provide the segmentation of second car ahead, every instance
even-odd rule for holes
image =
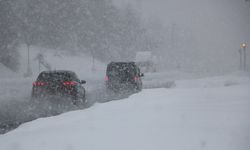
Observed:
[[[44,71],[40,73],[37,79],[33,84],[32,91],[32,99],[37,99],[46,98],[50,96],[56,96],[61,98],[62,99],[66,98],[67,99],[71,100],[72,103],[76,105],[84,105],[86,102],[86,95],[85,88],[81,85],[86,83],[87,82],[83,80],[79,80],[79,79],[75,73],[71,71],[62,70],[56,71]]]
[[[128,91],[137,92],[142,90],[142,84],[141,77],[144,76],[142,72],[141,74],[139,67],[134,63],[136,62],[110,62],[107,67],[105,81],[106,79],[106,88],[109,90],[116,92]]]

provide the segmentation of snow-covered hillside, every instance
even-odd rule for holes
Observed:
[[[0,76],[1,79],[8,78],[13,78],[14,76],[14,78],[19,76],[18,73],[14,72],[2,64],[0,62],[0,73],[1,71]]]
[[[4,135],[0,135],[0,141],[1,149],[8,150],[40,150],[80,150],[84,149],[93,150],[164,150],[168,149],[175,150],[248,150],[250,146],[250,120],[249,116],[250,112],[250,96],[249,92],[250,86],[250,81],[249,74],[234,75],[194,80],[176,81],[176,87],[171,89],[145,89],[140,93],[133,95],[126,99],[95,105],[89,109],[76,111],[63,114],[59,116],[47,118],[42,118],[22,125],[17,129]]]
[[[103,72],[105,68],[105,64],[102,63],[96,60],[95,61],[94,66],[95,72],[93,72],[93,63],[92,57],[88,55],[84,55],[83,53],[78,53],[72,54],[71,52],[55,50],[51,49],[47,49],[39,47],[31,47],[30,49],[30,53],[31,69],[33,73],[33,76],[36,77],[42,71],[47,69],[41,65],[40,70],[39,72],[39,67],[37,58],[38,54],[42,54],[44,56],[44,60],[50,65],[52,70],[71,70],[76,72],[80,78],[94,79],[96,77],[100,76],[99,72]],[[21,67],[20,72],[24,74],[27,72],[27,47],[23,46],[19,48],[22,51],[21,56]]]

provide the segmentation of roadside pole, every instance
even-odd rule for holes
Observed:
[[[246,71],[247,70],[246,65],[246,47],[243,48],[244,56],[244,71]]]
[[[247,67],[246,64],[247,60],[245,59],[247,59],[246,52],[246,47],[247,47],[246,43],[242,43],[241,46],[242,51],[243,49],[243,70],[246,71],[247,71]]]
[[[240,47],[239,51],[240,61],[239,60],[240,65],[239,63],[239,69],[242,70],[243,69],[242,64],[242,49]]]

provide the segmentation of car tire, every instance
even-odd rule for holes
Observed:
[[[73,102],[74,105],[80,108],[84,108],[87,102],[85,97],[78,97],[74,99]]]
[[[136,92],[140,92],[142,89],[140,85],[138,83],[135,87]]]

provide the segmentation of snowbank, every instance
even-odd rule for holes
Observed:
[[[19,75],[8,68],[4,66],[4,65],[0,63],[0,79],[7,78],[15,78],[19,76]]]
[[[248,150],[250,146],[250,123],[249,119],[250,109],[250,93],[249,95],[250,84],[246,83],[229,86],[215,86],[207,87],[199,86],[191,88],[184,87],[171,89],[157,89],[145,90],[126,99],[102,104],[98,104],[88,109],[71,112],[54,117],[40,119],[22,125],[17,129],[4,135],[0,135],[0,141],[1,149],[8,150],[80,150],[84,149],[89,150],[168,150],[202,150]],[[211,80],[200,80],[196,82],[209,85]],[[185,85],[191,85],[195,81],[189,80],[191,82],[185,81]]]

